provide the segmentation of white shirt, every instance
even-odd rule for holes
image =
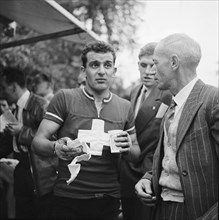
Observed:
[[[141,90],[140,93],[140,94],[137,99],[135,109],[135,119],[137,115],[142,103],[142,97],[145,92],[147,93],[146,90],[147,90],[145,86],[143,85]]]
[[[23,110],[25,107],[30,96],[30,93],[27,89],[19,99],[17,102],[18,109],[17,118],[18,122],[22,123],[23,125],[23,118],[22,113],[23,115]],[[18,153],[19,151],[18,147],[17,146],[16,137],[13,137],[13,147],[14,151]],[[21,145],[21,147],[25,152],[27,151],[26,147]]]
[[[186,101],[194,86],[198,79],[198,77],[196,77],[182,89],[176,94],[177,95],[173,97],[173,99],[177,105],[175,108],[175,111],[174,118],[176,114],[177,116],[178,111],[183,107]]]
[[[18,121],[22,123],[23,125],[23,118],[22,116],[23,110],[26,105],[30,95],[30,93],[27,89],[19,99],[17,102],[18,110],[18,116],[17,114]]]

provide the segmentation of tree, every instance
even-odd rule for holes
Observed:
[[[77,77],[80,71],[81,62],[80,59],[80,53],[83,46],[79,44],[75,44],[71,42],[64,41],[60,39],[51,39],[53,40],[42,41],[32,44],[24,45],[16,47],[5,49],[0,51],[0,68],[4,66],[11,65],[18,65],[27,72],[28,80],[28,88],[31,89],[31,83],[34,76],[33,71],[34,69],[38,69],[49,74],[51,74],[54,79],[55,83],[55,91],[61,88],[73,88],[77,87]],[[13,40],[19,40],[25,38],[32,37],[39,34],[34,31],[22,26],[21,27],[18,23],[16,36],[14,36]],[[1,36],[1,43],[8,42],[8,36]]]
[[[77,44],[59,39],[53,39],[51,40],[43,41],[36,43],[7,49],[0,51],[0,68],[5,65],[18,64],[23,68],[27,70],[29,82],[29,88],[31,88],[31,79],[34,77],[31,70],[37,68],[52,75],[54,77],[55,85],[55,91],[61,88],[73,88],[77,86],[77,78],[81,67],[80,55],[83,45]],[[57,0],[61,5],[76,16],[81,21],[87,25],[90,24],[90,29],[102,36],[105,36],[109,42],[120,49],[127,44],[131,46],[135,46],[135,39],[132,38],[132,33],[134,33],[136,28],[135,23],[140,20],[139,13],[137,13],[142,7],[141,1],[129,0],[89,0],[76,0],[72,1],[66,0]],[[18,24],[16,34],[13,38],[13,40],[17,40],[38,35],[35,31],[29,29]],[[117,79],[113,88],[113,91],[122,96],[124,92],[122,79]],[[1,43],[9,42],[12,39],[1,33],[0,38]]]
[[[66,0],[57,0],[63,7],[75,16],[81,21],[85,23],[89,28],[106,39],[107,41],[120,49],[126,45],[128,45],[133,48],[136,44],[136,38],[133,37],[133,33],[135,33],[138,26],[139,26],[139,22],[144,22],[141,18],[145,6],[145,2],[141,1],[131,0],[76,0],[72,1]]]

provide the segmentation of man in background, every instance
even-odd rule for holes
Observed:
[[[52,207],[53,194],[53,190],[57,177],[58,158],[54,154],[50,157],[42,157],[33,153],[31,158],[33,161],[33,172],[37,190],[38,198],[39,209],[41,209],[38,216],[40,218],[50,218],[51,211]],[[34,70],[34,74],[36,74],[32,82],[33,92],[38,95],[44,98],[47,102],[49,104],[52,99],[54,95],[53,90],[54,86],[53,77],[39,70]],[[55,134],[52,139],[54,140],[57,138]]]
[[[140,73],[140,77],[141,83],[134,88],[131,92],[131,101],[135,114],[135,125],[138,142],[141,150],[141,154],[138,163],[133,164],[133,163],[122,160],[121,169],[121,191],[123,216],[124,220],[135,220],[133,219],[143,220],[150,219],[153,207],[150,207],[143,204],[136,195],[134,187],[135,185],[145,172],[152,169],[153,155],[158,143],[159,137],[160,124],[164,114],[170,104],[172,97],[169,91],[162,91],[157,88],[157,83],[155,80],[155,71],[151,69],[153,65],[153,54],[157,43],[151,42],[142,47],[139,54],[138,68]]]
[[[5,132],[13,136],[13,150],[19,154],[19,162],[14,171],[14,192],[16,203],[16,218],[36,218],[38,214],[37,212],[36,195],[36,187],[33,178],[32,165],[30,159],[31,143],[41,121],[44,115],[47,104],[46,100],[32,93],[27,89],[26,84],[26,76],[25,72],[18,67],[6,67],[0,72],[1,79],[0,83],[3,94],[9,103],[16,103],[16,107],[15,116],[18,121],[9,123],[5,129]]]
[[[17,161],[11,158],[15,158],[14,157],[13,153],[9,154],[12,150],[12,148],[11,137],[5,136],[3,132],[4,130],[2,118],[2,114],[10,110],[10,107],[6,99],[0,93],[0,147],[0,160],[0,173],[0,219],[5,218],[15,218],[15,201],[13,188],[14,182],[13,176],[14,172],[14,167]],[[2,157],[5,157],[10,158],[9,160],[5,158],[3,160]]]
[[[34,93],[46,99],[48,103],[50,102],[54,95],[53,90],[54,85],[53,84],[53,80],[51,76],[45,73],[44,73],[37,71],[36,70],[36,75],[34,79],[33,80],[33,89]]]
[[[85,72],[80,72],[77,79],[78,87],[83,88],[85,86],[86,82],[86,77],[84,73]]]
[[[152,174],[147,172],[141,180],[137,183],[135,187],[139,197],[148,204],[156,203],[154,219],[159,220],[173,220],[218,219],[218,182],[219,116],[219,89],[203,83],[197,76],[196,69],[201,58],[201,50],[200,45],[194,40],[185,34],[177,33],[168,36],[161,40],[155,49],[153,59],[155,66],[159,89],[164,90],[168,89],[173,96],[173,102],[164,117],[161,127],[161,134],[158,146],[154,155]]]

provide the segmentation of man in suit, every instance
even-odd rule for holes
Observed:
[[[153,64],[153,60],[152,60],[155,47],[158,43],[152,42],[142,47],[139,54],[139,60],[138,65],[141,83],[134,88],[131,93],[131,101],[135,114],[135,125],[138,142],[141,149],[141,153],[139,161],[135,164],[122,160],[121,167],[121,196],[123,216],[124,220],[133,219],[143,220],[150,219],[152,208],[144,205],[137,197],[135,193],[134,187],[137,182],[143,175],[147,171],[152,169],[152,163],[153,155],[159,139],[159,131],[161,120],[171,101],[172,97],[169,91],[162,91],[157,88],[157,84],[154,78],[155,76],[155,71],[151,71]]]
[[[173,107],[168,110],[161,125],[161,134],[158,146],[154,155],[152,173],[146,173],[142,179],[137,183],[135,187],[139,197],[148,204],[150,204],[156,201],[156,205],[154,215],[154,219],[183,220],[193,220],[197,219],[202,220],[218,219],[218,172],[219,126],[219,89],[203,83],[197,76],[196,69],[201,58],[201,50],[199,44],[187,35],[183,34],[172,34],[160,41],[155,49],[153,60],[155,65],[158,88],[163,89],[169,89],[173,96]]]
[[[16,103],[17,109],[15,114],[17,118],[17,122],[9,123],[5,129],[5,133],[6,132],[13,136],[13,150],[19,154],[19,162],[14,171],[14,191],[16,203],[16,218],[36,218],[38,213],[37,212],[37,208],[35,192],[36,190],[35,185],[33,180],[32,165],[30,161],[30,148],[32,140],[44,115],[47,105],[46,100],[29,92],[26,86],[26,79],[24,71],[17,67],[6,67],[0,72],[1,79],[0,83],[2,91],[7,100],[9,104],[12,103]]]

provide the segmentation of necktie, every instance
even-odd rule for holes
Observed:
[[[16,103],[16,107],[14,111],[14,115],[17,120],[18,118],[18,112],[19,108],[17,104]]]
[[[165,126],[167,132],[168,134],[169,127],[173,119],[173,118],[175,111],[176,103],[174,101],[173,99],[168,110],[165,116],[164,126]]]
[[[145,87],[142,93],[141,102],[140,106],[141,106],[145,99],[147,90],[146,91]]]
[[[136,117],[141,106],[146,96],[146,91],[147,91],[145,87],[143,87],[140,94],[138,99],[137,100],[135,107],[135,117]]]
[[[15,136],[13,136],[13,150],[17,153],[21,152],[20,151],[17,141],[17,137]],[[16,103],[16,108],[14,110],[14,115],[17,120],[18,120],[18,115],[19,107]]]

